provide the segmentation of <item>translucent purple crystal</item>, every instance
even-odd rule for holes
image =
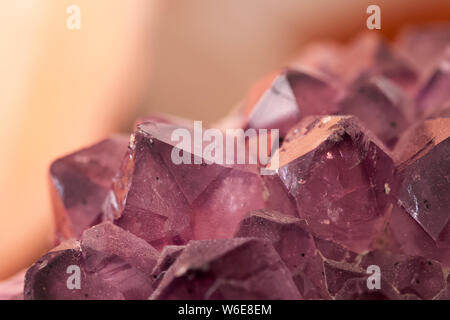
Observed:
[[[439,262],[422,257],[416,256],[395,255],[381,251],[374,251],[369,253],[362,258],[361,265],[364,269],[371,265],[377,265],[380,269],[384,279],[395,287],[400,294],[413,294],[423,299],[432,299],[444,289],[446,285],[443,271]]]
[[[449,77],[450,36],[448,23],[431,27],[420,27],[404,32],[393,46],[373,32],[361,35],[348,45],[325,43],[313,47],[280,73],[252,109],[238,109],[215,130],[215,146],[224,146],[216,158],[203,152],[212,144],[197,127],[199,123],[166,115],[152,115],[136,120],[131,137],[115,136],[55,161],[50,168],[51,188],[58,239],[70,238],[38,260],[26,272],[23,296],[18,289],[24,277],[0,284],[0,298],[13,299],[256,299],[449,300],[450,296],[450,115]],[[233,126],[253,132],[243,137],[244,163],[238,162],[237,147],[227,148],[226,130]],[[275,153],[265,152],[259,143],[272,141],[281,142]],[[257,152],[270,156],[270,163],[249,161]],[[282,137],[273,137],[270,133],[254,129],[279,129]]]
[[[184,150],[191,160],[191,164],[176,164],[172,161],[171,154],[177,144],[171,140],[171,133],[180,127],[161,123],[146,123],[139,126],[133,137],[128,154],[118,175],[114,180],[114,185],[105,204],[105,212],[108,219],[116,219],[115,223],[147,241],[159,249],[169,244],[183,244],[192,239],[231,238],[242,217],[249,211],[266,207],[266,203],[276,204],[289,197],[285,191],[276,186],[266,188],[257,166],[235,165],[207,164],[204,158],[191,150]],[[195,159],[200,160],[200,164],[195,164]]]
[[[147,299],[153,291],[151,271],[157,262],[159,253],[143,240],[108,222],[96,226],[84,232],[80,241],[69,241],[42,257],[27,271],[24,294],[25,299],[51,300],[84,299]]]
[[[366,127],[378,136],[377,137],[389,147],[393,147],[401,135],[409,126],[412,119],[411,108],[407,99],[402,91],[386,78],[380,77],[376,77],[367,79],[363,77],[359,79],[354,83],[346,97],[340,103],[341,114],[356,115]]]
[[[325,284],[322,259],[317,251],[313,237],[308,231],[308,227],[304,221],[297,218],[287,216],[273,210],[260,210],[249,213],[249,215],[243,219],[235,236],[238,237],[255,237],[265,239],[270,241],[292,274],[295,283],[300,292],[305,299],[325,299],[329,297]]]
[[[151,299],[185,299],[189,300],[230,299],[255,299],[259,300],[272,299],[298,299],[302,298],[293,281],[289,271],[273,247],[270,242],[251,238],[238,238],[234,239],[190,241],[174,264],[169,268],[160,284],[151,297]]]
[[[318,75],[292,70],[288,70],[275,79],[270,89],[266,91],[251,113],[248,122],[248,127],[258,129],[279,129],[281,138],[285,136],[291,127],[292,127],[301,119],[307,116],[312,115],[334,114],[338,112],[337,100],[339,96],[339,91],[327,80]]]
[[[382,144],[353,117],[327,116],[316,119],[312,118],[309,124],[306,122],[293,129],[279,151],[280,167],[278,175],[290,194],[295,200],[300,217],[305,219],[314,235],[325,240],[332,240],[356,252],[361,252],[370,247],[374,237],[382,228],[386,211],[390,205],[389,190],[394,169],[392,160]]]

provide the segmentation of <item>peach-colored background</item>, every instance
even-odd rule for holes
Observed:
[[[0,2],[0,145],[2,150],[0,160],[0,280],[28,265],[49,248],[53,225],[47,187],[47,169],[52,159],[96,140],[114,131],[127,130],[137,115],[154,111],[161,111],[211,122],[224,115],[245,96],[251,83],[279,67],[305,43],[323,36],[343,40],[365,28],[365,8],[370,4],[379,4],[382,9],[382,32],[390,38],[404,23],[437,20],[449,20],[450,5],[449,1],[427,0],[367,1],[363,0],[334,1],[330,0],[228,0],[224,1],[196,0],[19,0]],[[72,3],[81,7],[82,30],[66,29],[67,8]]]

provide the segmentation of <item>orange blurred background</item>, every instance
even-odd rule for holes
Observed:
[[[239,101],[256,96],[268,85],[267,81],[256,81],[279,68],[310,41],[328,38],[342,41],[366,29],[366,9],[369,4],[378,4],[381,8],[382,33],[391,39],[404,24],[431,21],[450,21],[450,2],[435,0],[368,1],[358,0],[338,1],[322,0],[227,0],[221,1],[199,0],[21,0],[0,2],[0,122],[0,143],[2,150],[0,161],[0,197],[2,208],[0,212],[0,279],[5,278],[28,265],[50,247],[53,228],[53,223],[47,183],[47,170],[52,159],[91,143],[113,132],[129,130],[132,122],[137,116],[157,111],[200,120],[210,123],[226,115]],[[81,10],[81,30],[69,30],[66,26],[67,6],[77,4]]]

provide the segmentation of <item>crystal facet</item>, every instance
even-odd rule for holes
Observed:
[[[110,223],[106,222],[86,230],[83,234],[80,242],[70,240],[38,260],[27,272],[26,276],[25,299],[147,299],[153,291],[151,271],[156,264],[159,253],[145,241]]]
[[[243,219],[237,232],[235,237],[255,237],[269,240],[273,245],[292,274],[295,283],[300,292],[305,299],[324,299],[329,298],[325,285],[322,259],[317,251],[313,237],[307,230],[308,229],[305,221],[292,217],[287,216],[273,210],[260,210],[251,213]]]
[[[274,199],[275,195],[279,200],[289,196],[282,189],[272,186],[273,194],[266,188],[257,166],[236,165],[206,164],[201,156],[190,150],[184,150],[192,161],[191,164],[174,165],[171,155],[176,145],[171,139],[171,133],[180,127],[161,123],[147,123],[138,126],[129,149],[129,154],[122,166],[120,173],[115,179],[112,191],[105,204],[105,211],[109,219],[115,218],[118,225],[144,239],[159,249],[168,244],[183,244],[192,239],[231,238],[242,217],[249,211],[266,207],[266,203],[283,203]],[[199,165],[194,162],[200,160]]]
[[[420,112],[427,114],[434,112],[450,101],[450,93],[448,89],[450,86],[450,44],[443,58],[439,63],[437,67],[421,90],[416,98],[417,100],[417,106]]]
[[[179,257],[169,269],[158,287],[150,299],[185,299],[189,300],[206,299],[255,299],[259,300],[272,299],[297,299],[302,298],[293,281],[290,273],[273,247],[270,242],[252,238],[238,238],[234,239],[190,241]]]
[[[450,118],[428,120],[407,133],[403,139],[407,141],[396,150],[399,163],[397,178],[398,189],[395,193],[401,204],[408,212],[424,229],[436,241],[442,231],[443,232],[450,219],[450,199],[448,195],[450,191]]]
[[[313,46],[284,70],[259,83],[242,105],[213,128],[203,128],[202,123],[165,115],[150,115],[136,121],[131,138],[115,136],[55,161],[50,168],[51,188],[58,240],[68,238],[33,264],[26,273],[23,295],[18,287],[23,284],[23,274],[0,284],[0,298],[13,299],[285,299],[450,300],[450,105],[449,86],[450,40],[449,23],[432,27],[421,27],[404,32],[392,47],[374,32],[362,34],[348,45],[327,42]],[[281,136],[275,135],[265,129],[279,129]],[[271,151],[263,149],[265,145],[272,146]]]
[[[279,151],[280,168],[277,174],[295,200],[300,217],[306,220],[311,231],[320,238],[334,241],[356,252],[364,251],[369,247],[374,237],[382,227],[386,210],[390,207],[389,191],[393,169],[393,164],[389,154],[378,140],[363,128],[357,120],[351,117],[337,116],[329,116],[316,119],[313,118],[293,129],[287,137],[285,142]]]

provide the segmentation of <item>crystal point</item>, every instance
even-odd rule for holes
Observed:
[[[386,211],[390,206],[391,199],[388,195],[394,168],[390,155],[379,141],[354,118],[341,116],[312,118],[292,129],[279,151],[280,167],[278,174],[289,193],[295,200],[300,217],[305,219],[314,235],[325,240],[332,240],[341,245],[358,253],[369,248],[375,237],[380,231],[384,222]]]

